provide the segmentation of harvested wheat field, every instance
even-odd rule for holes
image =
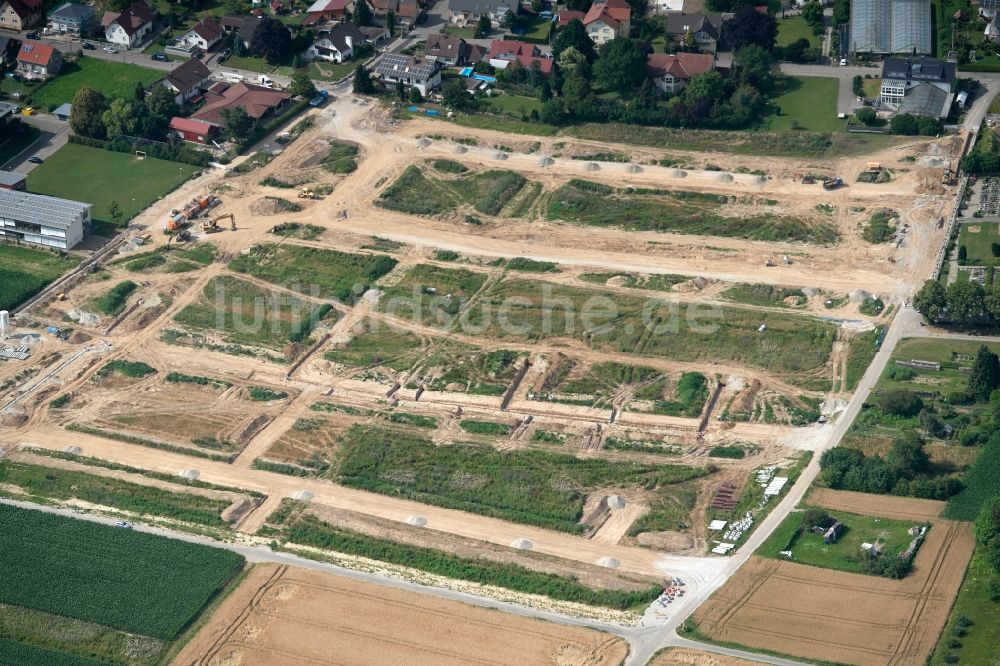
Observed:
[[[863,666],[923,664],[935,646],[949,613],[975,545],[970,523],[936,520],[917,556],[913,573],[899,581],[753,557],[692,616],[701,633],[713,639],[805,658]],[[879,513],[877,508],[869,507],[869,513]]]
[[[687,648],[669,648],[659,652],[646,666],[753,666],[760,663],[735,657]]]
[[[258,565],[174,661],[175,666],[267,666],[366,664],[399,664],[445,666],[452,664],[520,664],[565,666],[618,666],[629,652],[625,641],[593,630],[556,625],[414,593],[286,566]]]
[[[806,502],[833,510],[838,510],[861,514],[901,520],[932,521],[940,515],[947,503],[942,501],[892,496],[878,496],[877,501],[873,502],[873,495],[866,493],[818,488],[813,488]]]

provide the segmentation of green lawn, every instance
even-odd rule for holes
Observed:
[[[803,514],[799,512],[790,513],[755,553],[760,556],[776,559],[787,559],[778,552],[785,549],[791,550],[795,562],[808,565],[857,573],[864,573],[861,564],[861,543],[874,543],[881,538],[884,556],[894,557],[906,548],[913,538],[907,530],[920,523],[867,516],[831,510],[828,515],[844,523],[846,529],[835,543],[825,545],[822,536],[805,529],[795,537],[802,523]]]
[[[29,191],[93,204],[92,217],[95,221],[111,222],[108,207],[111,201],[116,200],[124,214],[123,221],[127,221],[188,179],[199,169],[195,166],[151,158],[139,160],[132,155],[102,150],[75,144],[67,144],[30,173],[28,183]]]
[[[936,651],[928,663],[932,666],[941,666],[948,663],[969,664],[991,664],[995,659],[997,647],[1000,643],[1000,622],[996,621],[1000,608],[1000,603],[991,599],[989,587],[991,581],[995,583],[998,576],[992,569],[980,547],[974,554],[953,607],[949,622],[942,634]],[[958,647],[948,647],[955,638],[954,629],[960,616],[972,619],[972,624],[958,641]],[[949,655],[957,655],[958,661],[945,661]]]
[[[973,220],[960,226],[958,245],[967,247],[967,264],[974,266],[993,266],[1000,265],[1000,258],[994,256],[991,250],[991,243],[1000,243],[1000,223],[992,222],[981,222]]]
[[[489,98],[490,109],[495,112],[519,116],[523,114],[528,114],[533,110],[542,111],[543,103],[537,98],[524,96],[504,94]]]
[[[547,43],[551,30],[552,22],[543,18],[537,18],[526,21],[525,26],[525,31],[521,37],[530,42],[535,43]]]
[[[456,37],[460,37],[466,39],[475,39],[475,27],[460,28],[452,26],[445,26],[441,32],[449,36]]]
[[[78,62],[65,65],[59,76],[40,87],[32,95],[33,103],[43,109],[72,101],[74,95],[82,87],[86,86],[103,93],[107,97],[131,97],[138,81],[147,87],[164,76],[164,72],[135,65],[106,61],[82,56]]]
[[[28,247],[0,243],[0,310],[10,310],[27,300],[64,273],[75,267],[78,262],[70,256],[62,256],[48,251],[32,249]]]
[[[803,38],[807,39],[812,47],[820,47],[820,39],[813,33],[812,29],[804,19],[800,16],[793,16],[782,19],[777,22],[778,26],[777,46],[787,46]]]
[[[788,82],[783,91],[771,100],[771,106],[780,109],[780,115],[770,115],[766,122],[768,131],[786,131],[794,129],[801,129],[822,132],[832,132],[845,130],[847,122],[837,118],[838,81],[833,77],[788,77]]]
[[[265,59],[260,57],[238,56],[230,56],[223,64],[223,67],[233,68],[243,70],[261,73],[269,73],[273,71],[275,67],[267,63]]]

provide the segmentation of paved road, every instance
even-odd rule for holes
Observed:
[[[37,114],[32,116],[22,117],[24,121],[38,128],[41,132],[37,140],[5,163],[0,166],[3,170],[26,174],[37,166],[26,159],[31,156],[46,158],[68,142],[69,126],[67,122],[58,120],[55,116],[46,114]]]

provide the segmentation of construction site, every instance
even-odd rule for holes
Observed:
[[[873,155],[818,160],[672,151],[622,145],[628,163],[586,159],[608,145],[582,139],[518,137],[421,118],[399,123],[378,102],[346,95],[311,113],[314,125],[262,165],[209,170],[138,216],[125,234],[10,317],[0,353],[0,458],[31,466],[67,466],[100,477],[127,473],[130,482],[182,492],[201,482],[247,493],[214,531],[247,544],[277,544],[352,568],[374,566],[371,560],[337,554],[300,535],[330,530],[566,577],[608,596],[668,590],[637,603],[594,603],[453,580],[382,563],[380,571],[552,612],[623,626],[676,626],[728,574],[743,547],[834,434],[894,315],[933,268],[958,186],[952,176],[964,143],[961,136],[899,140]],[[317,604],[330,591],[280,570],[255,574],[255,585],[282,600],[282,585]],[[600,658],[558,660],[561,664],[620,663],[624,646],[578,631],[571,654],[599,646]],[[224,636],[192,645],[191,663],[208,663],[239,650],[229,623]],[[891,210],[890,231],[871,241],[874,214]],[[14,498],[36,494],[8,479],[2,492]],[[544,633],[532,633],[539,654],[554,650]],[[346,145],[353,169],[342,167]]]

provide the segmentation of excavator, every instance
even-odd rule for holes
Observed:
[[[203,221],[203,232],[210,234],[222,231],[222,227],[219,226],[219,222],[229,219],[231,226],[231,230],[235,231],[237,228],[235,221],[235,216],[231,213],[220,215],[208,220]]]
[[[298,194],[298,198],[313,199],[320,199],[321,197],[315,192],[310,188],[302,188]]]
[[[191,238],[191,234],[189,230],[185,229],[180,229],[169,237],[166,246],[169,251],[172,243],[177,243],[189,241]]]

